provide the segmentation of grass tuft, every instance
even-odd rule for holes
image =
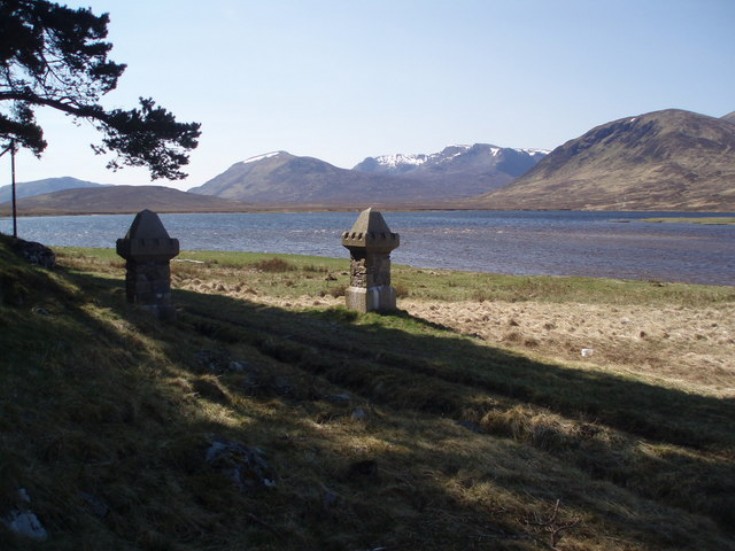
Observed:
[[[280,258],[272,258],[259,261],[252,265],[258,270],[271,273],[282,273],[296,270],[296,267],[288,262]]]

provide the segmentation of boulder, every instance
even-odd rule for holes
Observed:
[[[205,463],[231,480],[237,489],[242,492],[250,492],[273,488],[276,486],[276,477],[270,466],[265,459],[263,451],[256,447],[249,447],[239,442],[223,439],[214,439],[206,451],[205,458]]]
[[[38,242],[27,241],[20,239],[14,239],[12,243],[12,249],[18,254],[32,264],[48,269],[53,269],[56,264],[56,256],[52,249]]]

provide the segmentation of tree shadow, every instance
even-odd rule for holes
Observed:
[[[712,543],[722,537],[710,522],[702,520],[695,534],[689,524],[678,522],[683,510],[707,516],[723,530],[733,528],[732,467],[735,409],[732,401],[700,396],[603,373],[564,368],[489,347],[402,312],[387,316],[357,316],[343,310],[293,312],[224,296],[174,290],[177,319],[166,325],[125,302],[122,281],[72,272],[67,276],[81,288],[92,290],[102,306],[134,329],[127,339],[132,351],[139,339],[152,342],[162,357],[146,361],[156,374],[146,380],[161,386],[132,406],[131,420],[116,420],[114,425],[125,434],[155,426],[163,445],[117,451],[112,464],[89,478],[110,503],[111,516],[105,521],[116,533],[137,532],[151,546],[164,537],[198,540],[217,535],[227,511],[245,507],[250,517],[230,520],[243,531],[243,540],[284,548],[307,548],[317,541],[331,548],[357,548],[387,543],[407,547],[425,545],[433,536],[436,548],[512,548],[517,545],[547,546],[547,529],[554,500],[564,498],[568,513],[558,524],[591,515],[605,518],[614,533],[631,539],[697,548],[707,530]],[[237,440],[266,449],[276,471],[280,471],[279,492],[237,493],[227,479],[207,469],[202,459],[213,438]],[[161,488],[144,476],[146,485],[171,492],[171,510],[159,504],[151,535],[141,534],[131,502],[111,495],[122,490],[112,471],[124,463],[123,480],[147,468],[171,478]],[[515,495],[545,514],[534,518],[527,509],[463,497],[490,490]],[[386,442],[386,449],[350,450],[349,432],[368,433]],[[639,439],[684,448],[667,456],[648,456],[636,447]],[[90,329],[111,343],[119,342],[118,329],[86,316]],[[576,424],[578,432],[564,432],[552,422],[529,422],[548,413]],[[196,418],[187,399],[211,402],[211,416]],[[662,488],[661,475],[688,478],[681,491]],[[447,443],[460,439],[477,451],[470,462]],[[193,516],[172,503],[190,499],[203,505]],[[232,425],[226,410],[246,411],[250,423]],[[598,438],[595,431],[620,431],[618,440]],[[353,470],[360,461],[374,461],[377,469]],[[374,504],[386,501],[400,505],[375,508]],[[638,499],[659,503],[655,511]]]

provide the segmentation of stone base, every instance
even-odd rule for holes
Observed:
[[[388,285],[367,288],[355,287],[348,287],[345,294],[347,308],[353,310],[364,313],[371,311],[391,311],[396,310],[396,297],[394,288]]]

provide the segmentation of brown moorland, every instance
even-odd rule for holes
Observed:
[[[716,118],[676,109],[669,109],[625,118],[603,124],[555,149],[527,173],[507,186],[466,203],[476,208],[525,209],[621,210],[698,211],[735,212],[735,126],[725,118]]]

